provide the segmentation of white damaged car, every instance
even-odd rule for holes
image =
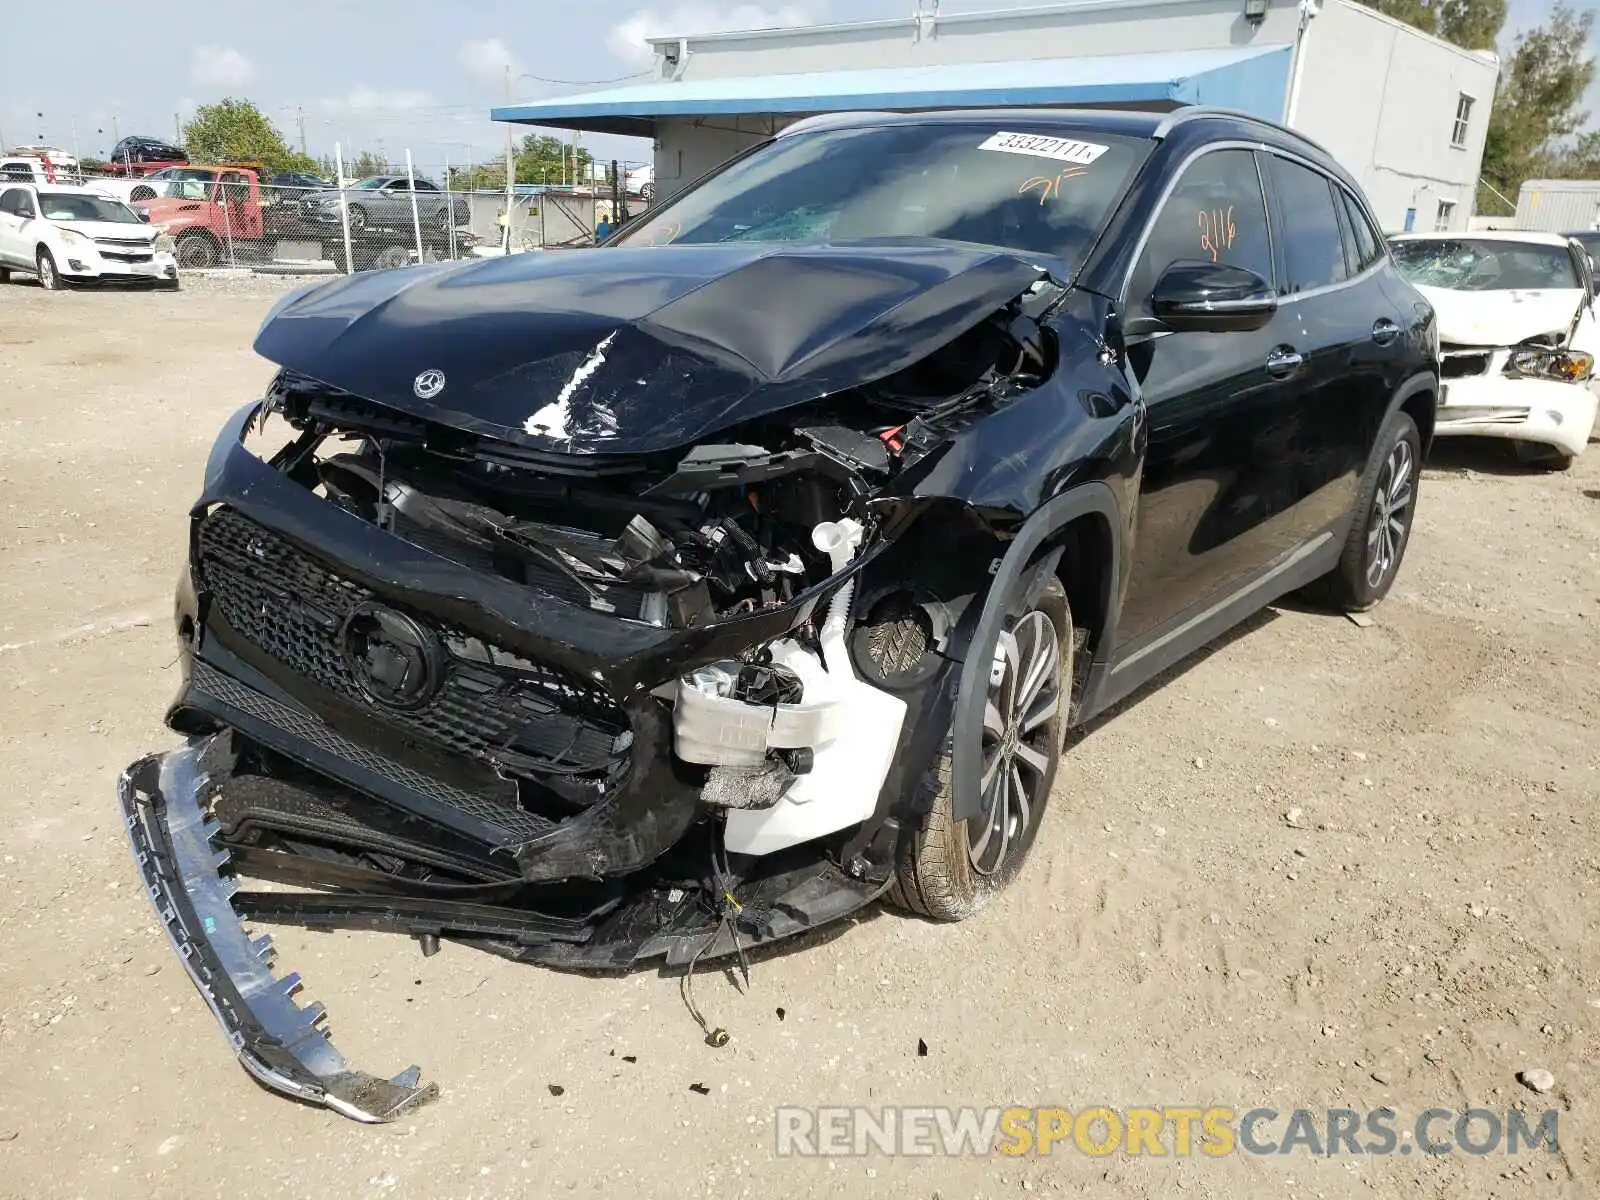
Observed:
[[[0,183],[0,283],[15,271],[36,274],[44,290],[59,290],[71,282],[108,281],[140,282],[171,289],[180,286],[173,238],[145,223],[139,214],[126,205],[87,187]]]
[[[1562,470],[1587,446],[1595,423],[1597,403],[1595,360],[1600,351],[1600,322],[1596,321],[1594,272],[1585,250],[1566,236],[1526,231],[1490,231],[1465,234],[1404,234],[1390,240],[1400,271],[1422,292],[1437,312],[1444,393],[1438,409],[1436,435],[1482,436],[1514,440],[1521,458]]]

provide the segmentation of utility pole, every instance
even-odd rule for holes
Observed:
[[[299,132],[300,152],[303,156],[307,156],[307,147],[305,129],[305,120],[302,106],[297,105],[297,123]]]
[[[507,121],[506,126],[506,184],[504,253],[509,256],[511,249],[511,239],[515,170],[511,122]],[[508,104],[511,98],[512,78],[512,66],[508,63],[505,68],[505,91]]]
[[[174,114],[175,145],[181,145],[183,141],[180,120],[180,114],[176,111]]]
[[[119,123],[117,115],[114,112],[113,117],[113,136],[114,142],[120,141]]]

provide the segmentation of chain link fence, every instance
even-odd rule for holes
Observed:
[[[241,165],[174,165],[144,175],[86,181],[147,213],[151,223],[174,238],[180,270],[239,268],[278,273],[346,273],[504,254],[594,246],[603,232],[647,206],[641,196],[628,197],[625,183],[586,186],[514,184],[510,190],[458,190],[447,167],[435,173],[417,169],[408,153],[400,168],[358,179],[326,180]],[[620,167],[615,174],[620,182],[628,177]]]

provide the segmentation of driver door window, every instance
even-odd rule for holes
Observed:
[[[1218,262],[1251,270],[1269,282],[1274,279],[1272,247],[1264,195],[1254,153],[1243,149],[1210,151],[1188,165],[1153,224],[1129,285],[1130,308],[1149,314],[1148,300],[1162,274],[1173,264],[1181,261]]]

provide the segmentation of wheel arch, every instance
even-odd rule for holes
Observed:
[[[968,820],[980,812],[981,757],[978,753],[989,664],[986,654],[972,651],[993,643],[1009,610],[1008,600],[1032,572],[1035,578],[1021,593],[1058,578],[1065,590],[1076,624],[1080,606],[1091,634],[1092,660],[1104,660],[1114,639],[1117,582],[1121,574],[1121,520],[1115,493],[1105,482],[1090,482],[1047,501],[1024,522],[998,562],[970,637],[961,667],[952,731],[951,776],[954,814],[957,820]]]
[[[1384,416],[1384,422],[1396,410],[1404,411],[1412,418],[1418,429],[1423,459],[1425,459],[1431,446],[1436,425],[1436,416],[1440,387],[1439,377],[1431,372],[1423,372],[1409,378],[1397,389]]]

